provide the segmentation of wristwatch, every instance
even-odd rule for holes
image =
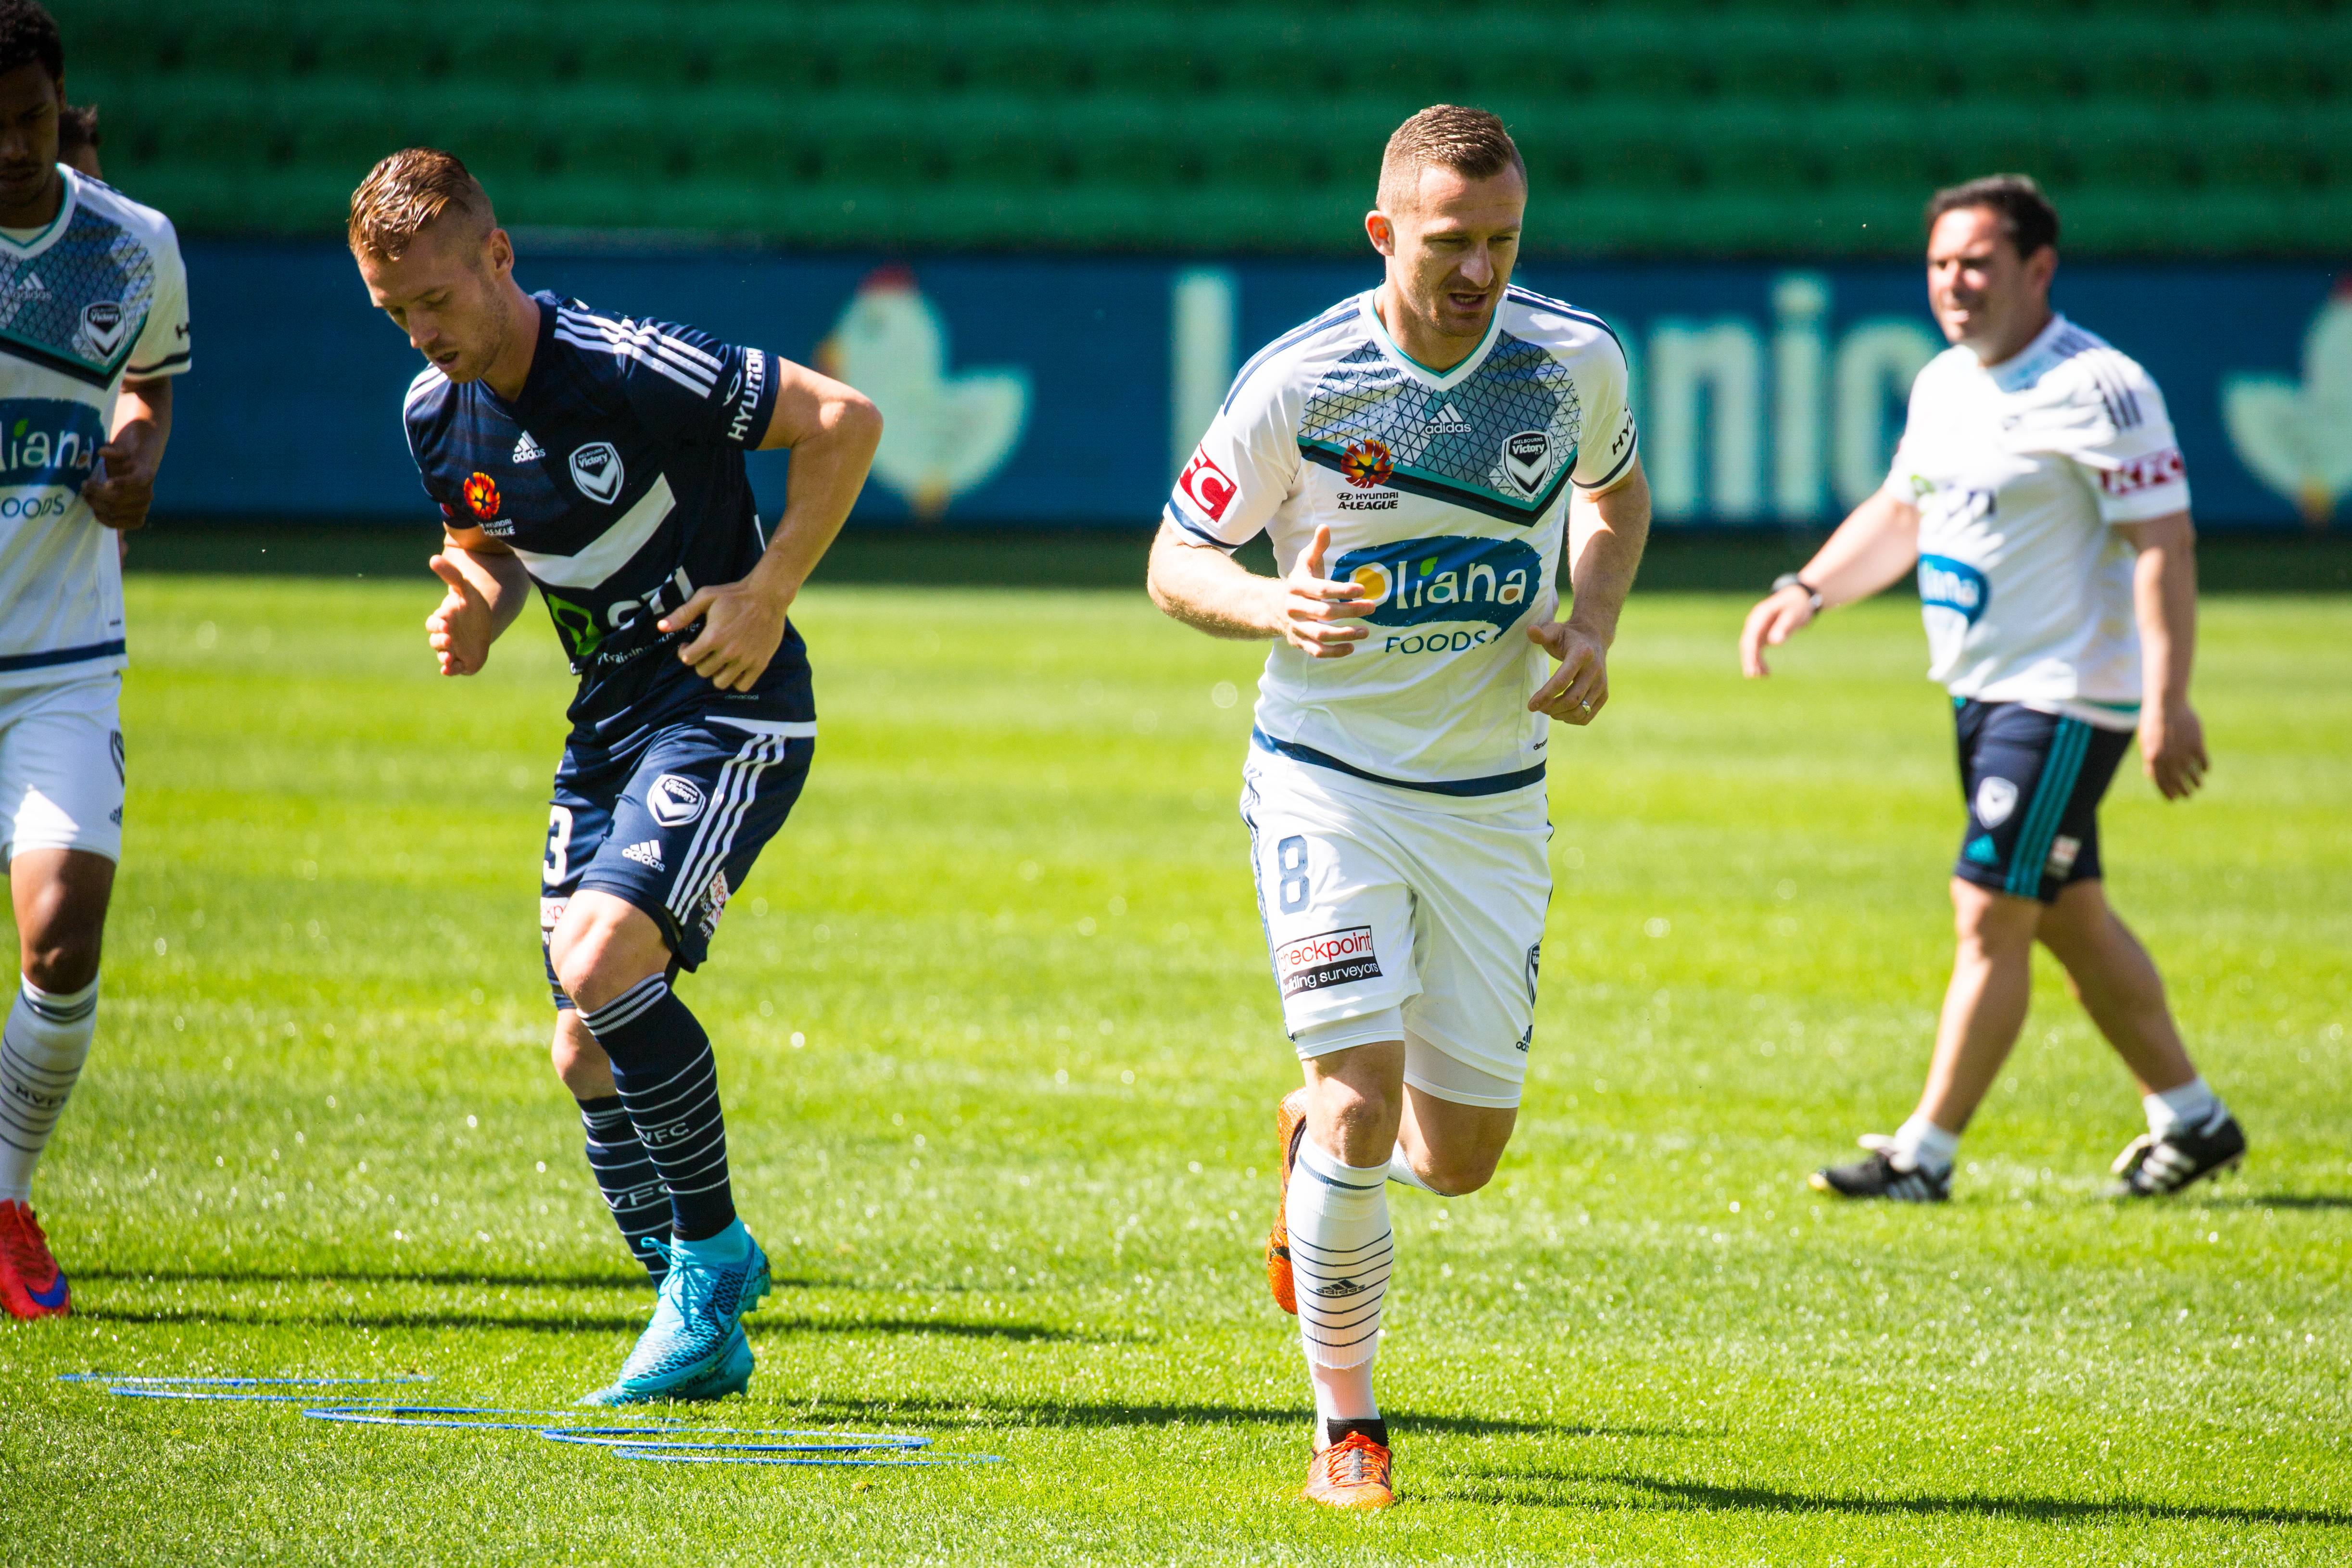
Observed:
[[[1803,589],[1809,596],[1811,612],[1817,615],[1823,609],[1823,600],[1821,592],[1804,580],[1797,573],[1788,573],[1777,577],[1771,584],[1771,592],[1776,593],[1792,586]]]

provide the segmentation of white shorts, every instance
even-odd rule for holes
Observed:
[[[27,850],[55,848],[83,850],[120,861],[124,800],[124,751],[119,716],[121,674],[113,672],[47,685],[0,689],[0,863]]]
[[[1302,1059],[1367,1041],[1357,1037],[1398,1015],[1407,1049],[1407,1083],[1454,1102],[1505,1107],[1518,1104],[1531,1039],[1540,946],[1551,889],[1547,805],[1540,787],[1480,801],[1426,797],[1254,749],[1245,766],[1241,811],[1251,830],[1254,873],[1287,1028]]]

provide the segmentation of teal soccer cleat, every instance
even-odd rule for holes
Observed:
[[[667,1254],[670,1269],[660,1289],[656,1312],[611,1386],[582,1397],[580,1405],[612,1407],[661,1400],[709,1400],[746,1390],[755,1362],[740,1321],[771,1290],[770,1263],[759,1244],[745,1232],[746,1256],[729,1263],[711,1263],[688,1244],[648,1242]]]

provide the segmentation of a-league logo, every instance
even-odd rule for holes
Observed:
[[[476,471],[464,482],[463,492],[467,505],[478,519],[487,521],[496,516],[500,507],[500,498],[495,479],[485,472]]]
[[[1368,437],[1350,446],[1344,454],[1341,464],[1342,476],[1349,485],[1360,488],[1370,488],[1386,483],[1392,474],[1394,464],[1393,455],[1386,445],[1376,438]]]

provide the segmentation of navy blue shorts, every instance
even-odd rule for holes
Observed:
[[[2052,902],[2064,886],[2102,876],[2096,808],[2133,737],[2130,732],[2106,730],[2013,703],[1954,700],[1959,772],[1969,819],[1953,875],[1998,892]]]
[[[622,899],[655,920],[674,957],[672,970],[699,966],[730,894],[741,885],[758,854],[786,819],[805,782],[814,752],[814,723],[725,718],[707,713],[638,732],[618,745],[604,746],[577,731],[568,742],[556,775],[542,872],[541,924],[542,948],[574,893],[593,889]],[[551,959],[548,978],[558,1007],[572,1005],[556,984]]]

